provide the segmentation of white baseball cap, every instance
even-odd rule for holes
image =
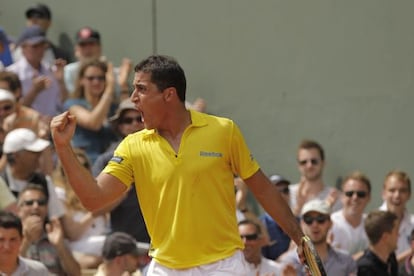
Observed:
[[[324,201],[319,199],[314,199],[305,203],[301,211],[301,214],[302,216],[309,212],[313,211],[316,212],[326,215],[330,215],[331,213],[331,209],[329,205]]]
[[[0,89],[0,101],[3,101],[8,100],[14,102],[15,102],[15,96],[9,91],[4,89]]]
[[[21,150],[25,150],[35,152],[40,152],[46,149],[50,144],[50,142],[44,139],[38,138],[36,134],[32,130],[25,128],[18,128],[11,131],[6,135],[3,146],[3,152],[7,154],[17,152]]]

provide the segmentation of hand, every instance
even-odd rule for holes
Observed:
[[[32,243],[40,238],[42,234],[43,230],[43,225],[44,223],[43,219],[36,215],[31,215],[22,220],[23,230],[23,235],[29,243]]]
[[[66,146],[70,145],[73,136],[75,131],[76,125],[76,117],[70,114],[69,111],[63,113],[54,117],[50,124],[50,129],[55,146]]]
[[[115,79],[114,78],[114,71],[113,64],[111,62],[107,62],[107,66],[106,79],[106,85],[109,86],[114,86]]]
[[[58,81],[63,81],[64,79],[64,67],[67,63],[66,60],[62,59],[56,59],[55,61],[54,68],[53,72],[55,77]]]
[[[46,89],[51,85],[51,81],[48,77],[44,76],[35,76],[32,80],[32,84],[33,88],[36,93],[39,93]]]
[[[308,192],[309,188],[306,185],[306,180],[302,178],[299,184],[299,187],[296,196],[296,206],[294,211],[293,209],[293,211],[296,216],[299,216],[302,208],[308,199]]]
[[[248,192],[248,188],[247,186],[241,178],[238,177],[234,179],[234,184],[236,188],[236,205],[239,210],[247,209],[246,208],[246,201]]]
[[[117,81],[121,89],[128,89],[128,79],[129,75],[132,70],[132,62],[130,59],[124,58],[119,68],[119,72]]]
[[[338,198],[339,194],[338,190],[336,188],[332,188],[329,193],[327,197],[326,196],[325,201],[332,209],[332,207],[335,203]]]
[[[62,227],[59,220],[57,218],[53,218],[50,222],[46,224],[46,229],[47,235],[49,242],[55,246],[61,245],[63,241],[63,236],[64,236]]]

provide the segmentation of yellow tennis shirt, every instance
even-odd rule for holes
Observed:
[[[214,262],[230,256],[238,249],[244,248],[238,232],[235,206],[234,173],[244,179],[249,177],[259,170],[259,165],[253,158],[238,127],[232,120],[191,111],[192,123],[183,133],[179,150],[177,154],[167,141],[154,130],[143,130],[126,137],[115,151],[113,157],[103,171],[116,177],[129,187],[131,183],[135,183],[140,204],[151,240],[150,255],[159,263],[172,269],[184,269]]]

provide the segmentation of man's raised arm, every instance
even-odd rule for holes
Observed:
[[[53,140],[56,152],[61,162],[70,184],[86,209],[92,211],[96,211],[108,205],[123,195],[127,188],[120,180],[113,176],[103,173],[95,179],[90,172],[81,165],[73,151],[71,144],[71,140],[74,134],[76,126],[76,118],[67,111],[53,118],[50,125]]]

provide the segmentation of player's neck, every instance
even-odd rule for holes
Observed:
[[[191,123],[191,116],[189,111],[185,110],[173,115],[174,117],[170,118],[162,127],[157,129],[157,132],[169,142],[177,152],[181,141],[181,138],[185,130]]]
[[[307,191],[311,194],[316,194],[320,192],[324,189],[324,184],[322,178],[318,178],[318,179],[311,180],[305,179],[304,181],[304,185],[307,189]]]

